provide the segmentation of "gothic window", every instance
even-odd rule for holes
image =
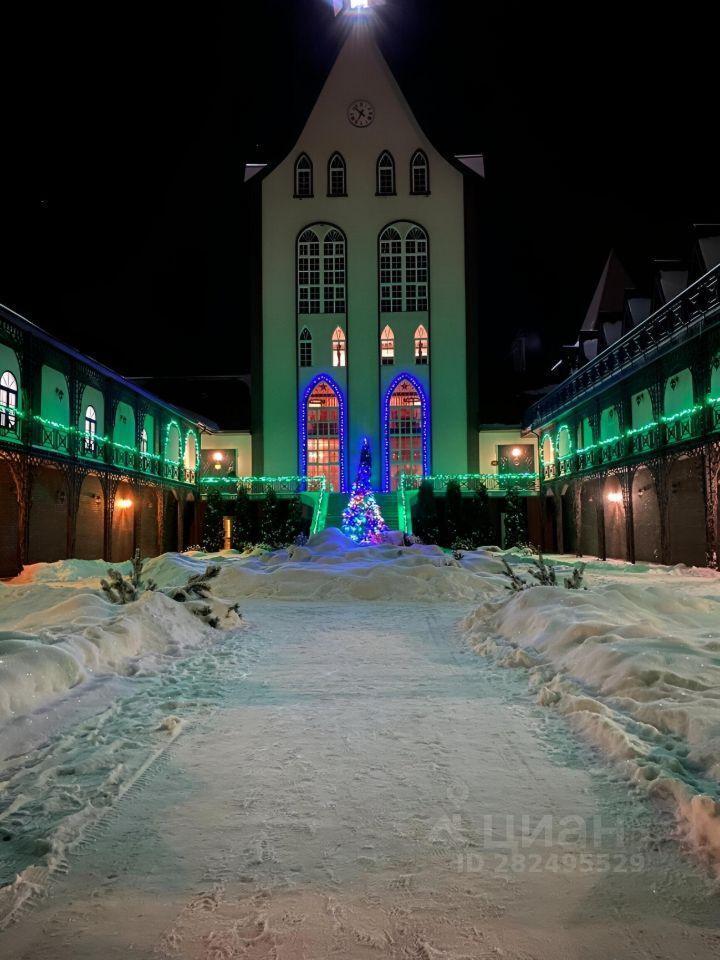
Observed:
[[[312,338],[309,330],[305,327],[301,332],[299,340],[299,363],[300,367],[312,367]]]
[[[393,157],[388,151],[384,151],[377,160],[377,184],[376,189],[378,195],[394,195],[396,192],[395,179],[395,165]]]
[[[386,325],[381,334],[381,339],[380,343],[381,349],[381,365],[392,365],[394,362],[394,356],[395,352],[394,345],[394,335],[392,330],[389,325]]]
[[[386,229],[380,236],[379,263],[381,312],[399,312],[404,311],[427,312],[429,308],[428,290],[429,286],[428,236],[423,229],[411,224],[397,224]]]
[[[414,340],[414,349],[415,363],[419,365],[427,365],[429,361],[429,341],[428,334],[424,326],[420,325],[415,331]]]
[[[380,268],[381,312],[399,312],[403,310],[402,297],[403,292],[402,275],[402,241],[399,233],[394,227],[389,227],[382,234],[380,240]]]
[[[333,333],[332,338],[332,361],[334,367],[345,367],[347,362],[347,351],[346,336],[342,329],[338,326]]]
[[[346,196],[347,192],[346,177],[346,165],[344,159],[341,154],[336,152],[331,156],[328,167],[328,195],[332,197]]]
[[[304,468],[307,476],[312,477],[321,476],[325,477],[330,489],[339,491],[341,487],[342,444],[340,408],[340,392],[335,384],[320,382],[315,385],[307,399],[306,413],[306,440]]]
[[[346,312],[345,284],[346,280],[345,236],[335,228],[319,224],[303,231],[298,241],[297,258],[298,310],[300,314],[340,314]]]
[[[410,174],[411,193],[417,195],[427,195],[429,192],[429,166],[427,156],[422,150],[417,150],[411,159]]]
[[[313,170],[312,163],[307,154],[303,153],[296,160],[294,173],[295,183],[295,196],[298,198],[309,198],[313,196]]]
[[[91,404],[86,408],[85,415],[85,432],[84,447],[86,451],[95,452],[96,447],[97,417],[95,409]]]
[[[17,419],[13,411],[17,409],[18,405],[18,385],[15,376],[9,371],[5,371],[0,378],[0,427],[15,432],[17,424]]]

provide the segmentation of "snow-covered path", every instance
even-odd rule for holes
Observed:
[[[717,901],[706,878],[667,841],[667,827],[569,737],[563,719],[532,704],[524,677],[478,657],[455,629],[469,604],[250,602],[243,605],[249,628],[223,639],[220,659],[202,651],[179,672],[172,709],[187,727],[122,801],[91,842],[72,856],[70,873],[53,884],[48,897],[0,937],[0,952],[6,960],[153,957],[216,960],[274,958],[572,958],[716,957],[720,948]],[[128,720],[120,705],[104,723],[107,741],[118,723],[127,735]],[[168,686],[151,679],[142,695],[159,706]]]

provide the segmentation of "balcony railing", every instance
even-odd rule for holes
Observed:
[[[400,478],[400,489],[404,491],[418,489],[423,482],[430,482],[435,492],[445,492],[449,483],[454,480],[459,484],[461,489],[474,492],[484,487],[489,492],[499,492],[504,493],[513,487],[522,493],[535,493],[539,488],[539,476],[535,473],[507,473],[503,474],[441,474],[425,477],[412,474],[403,474]]]
[[[673,341],[681,337],[702,332],[709,321],[720,312],[720,265],[714,268],[602,352],[531,407],[525,417],[525,426],[541,425],[555,420],[559,414],[586,395],[603,388],[653,361],[663,354]]]
[[[199,482],[204,489],[208,490],[214,487],[219,489],[225,493],[233,493],[241,490],[250,495],[265,495],[271,490],[276,493],[285,494],[292,494],[304,492],[319,493],[331,490],[333,486],[328,483],[325,476],[312,476],[296,476],[239,476],[201,477]]]

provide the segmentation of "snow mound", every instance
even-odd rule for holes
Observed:
[[[478,651],[493,656],[504,666],[530,669],[531,682],[542,704],[555,706],[583,736],[624,768],[628,777],[653,795],[672,802],[688,839],[720,869],[720,594],[717,590],[691,593],[674,587],[665,577],[673,574],[666,569],[663,581],[618,577],[580,592],[540,586],[507,599],[488,602],[463,621],[469,639]]]

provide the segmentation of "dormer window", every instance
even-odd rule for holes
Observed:
[[[297,159],[295,165],[295,198],[309,198],[313,197],[313,170],[312,163],[307,154],[303,153]]]
[[[393,157],[388,151],[384,151],[377,160],[377,195],[384,196],[388,196],[395,195],[396,191],[395,172],[395,165]]]
[[[429,186],[429,166],[427,156],[422,150],[418,150],[411,158],[410,171],[410,177],[411,193],[414,195],[428,195],[430,191]]]
[[[346,165],[344,159],[341,154],[336,152],[331,157],[328,166],[328,196],[335,197],[343,197],[347,195],[346,172]]]

